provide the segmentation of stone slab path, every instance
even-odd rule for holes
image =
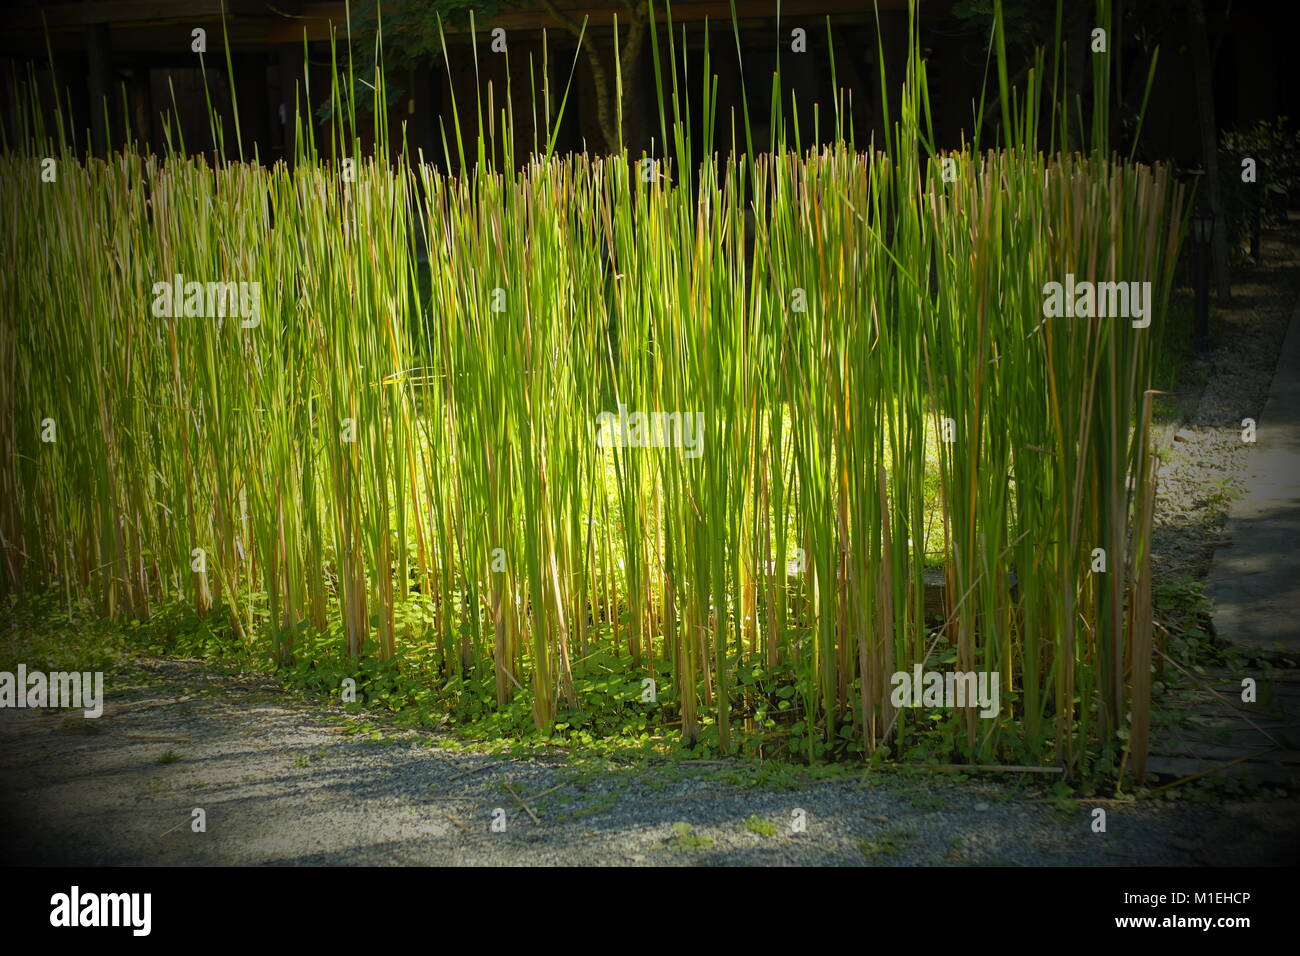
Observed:
[[[1239,646],[1262,652],[1300,656],[1300,303],[1291,319],[1268,398],[1256,427],[1256,442],[1249,453],[1245,495],[1233,503],[1226,531],[1227,540],[1216,552],[1205,589],[1214,605],[1215,632]]]

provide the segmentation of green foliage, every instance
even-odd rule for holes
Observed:
[[[711,838],[705,837],[695,833],[692,826],[685,822],[678,822],[673,825],[675,835],[670,840],[668,846],[675,851],[689,851],[707,849],[713,846],[714,842]]]
[[[360,0],[351,7],[352,51],[355,72],[367,81],[359,92],[358,107],[373,113],[375,89],[381,86],[373,81],[381,71],[389,81],[383,87],[388,107],[395,105],[406,93],[406,84],[413,70],[437,64],[443,52],[442,32],[451,27],[468,28],[471,11],[478,23],[495,16],[504,8],[518,4],[506,0],[383,0],[365,0]],[[320,119],[335,115],[336,104],[326,99],[318,108]]]
[[[915,836],[915,831],[904,828],[884,832],[874,836],[863,838],[858,841],[858,849],[866,859],[888,858],[895,858],[902,855],[909,840]]]
[[[1300,194],[1300,130],[1293,127],[1289,118],[1284,116],[1260,121],[1245,129],[1223,132],[1220,145],[1221,193],[1226,204],[1224,212],[1229,235],[1229,249],[1238,257],[1243,256],[1249,244],[1257,216],[1261,228],[1273,227],[1284,221],[1287,209]],[[1256,162],[1255,182],[1243,182],[1242,160],[1252,158]]]
[[[122,627],[101,617],[91,603],[77,600],[65,605],[63,595],[53,590],[21,600],[12,599],[0,607],[0,670],[13,673],[19,663],[25,664],[30,670],[130,673],[130,644]]]

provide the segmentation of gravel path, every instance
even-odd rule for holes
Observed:
[[[76,712],[0,710],[0,804],[5,862],[49,864],[514,865],[1174,865],[1292,863],[1300,816],[1294,803],[1212,805],[1099,803],[1108,813],[1106,833],[1092,833],[1092,803],[1065,810],[1012,785],[935,775],[860,774],[788,789],[744,787],[717,777],[755,772],[753,764],[717,761],[688,772],[670,764],[594,773],[575,770],[564,757],[515,761],[448,750],[431,734],[406,731],[348,734],[343,713],[305,704],[260,678],[222,676],[193,661],[145,662],[153,676],[133,687],[106,688],[105,715],[89,721]],[[746,829],[743,822],[756,816],[774,825],[769,835]],[[206,813],[206,833],[192,830],[194,808]],[[804,810],[805,832],[791,832],[794,810]],[[536,813],[535,821],[512,800],[506,784]],[[504,833],[491,829],[495,809],[505,821]]]

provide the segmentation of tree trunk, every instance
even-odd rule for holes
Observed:
[[[551,0],[542,0],[544,6],[572,35],[583,43],[585,56],[591,72],[596,95],[597,119],[607,152],[613,153],[618,150],[622,138],[619,120],[621,110],[615,110],[609,74],[598,50],[588,44],[582,26],[557,8]],[[634,4],[628,3],[628,8],[631,18],[619,59],[619,67],[623,72],[638,58],[645,34],[645,15]],[[628,103],[631,85],[623,84],[620,108]]]
[[[1196,99],[1209,201],[1214,217],[1214,229],[1212,243],[1213,264],[1218,298],[1223,302],[1229,301],[1231,295],[1226,225],[1218,159],[1218,147],[1212,84],[1212,66],[1207,37],[1206,15],[1203,0],[1189,0],[1189,45],[1194,67]]]

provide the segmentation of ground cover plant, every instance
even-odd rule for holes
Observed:
[[[129,148],[104,160],[80,155],[71,130],[44,128],[33,88],[1,157],[5,324],[0,342],[0,589],[9,601],[42,599],[152,628],[165,647],[257,656],[334,695],[352,678],[367,701],[413,706],[581,744],[612,735],[769,755],[1041,764],[1143,779],[1151,679],[1151,380],[1184,220],[1185,194],[1166,167],[1133,164],[1107,149],[1108,56],[1095,56],[1091,120],[1057,88],[1059,49],[1010,89],[999,17],[990,53],[1002,110],[998,145],[940,151],[931,143],[926,72],[914,34],[901,106],[883,142],[853,142],[842,101],[817,119],[836,131],[829,145],[804,146],[782,120],[809,105],[772,99],[774,151],[752,150],[747,116],[714,117],[714,65],[689,61],[669,19],[652,23],[664,156],[553,154],[554,115],[537,115],[533,156],[515,168],[512,111],[540,100],[485,95],[444,128],[448,171],[398,150],[391,162],[383,95],[374,95],[379,143],[360,148],[355,75],[340,61],[328,98],[336,108],[327,143],[301,125],[293,168],[189,155],[179,140],[161,157]],[[974,707],[899,705],[894,676],[919,670],[997,674],[1001,694],[989,715]],[[1076,281],[1149,284],[1144,314],[1090,315],[1069,290]],[[1049,283],[1066,284],[1067,312],[1050,307]]]

